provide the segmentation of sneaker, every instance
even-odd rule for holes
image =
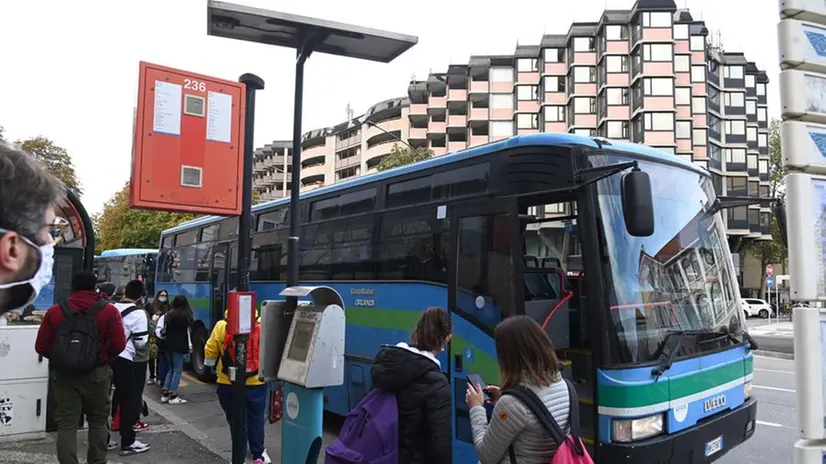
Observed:
[[[119,443],[111,437],[110,437],[107,443],[106,448],[109,452],[110,451],[117,449],[119,445]]]
[[[187,401],[181,398],[176,396],[177,397],[173,397],[168,400],[168,404],[183,404],[187,403]]]
[[[162,396],[161,401],[161,403],[168,403],[169,401],[169,396]]]
[[[143,453],[150,450],[150,445],[142,442],[136,439],[130,446],[126,447],[121,447],[120,455],[125,456]]]
[[[139,421],[133,426],[133,430],[136,432],[144,431],[148,429],[150,427],[149,424],[144,423]]]
[[[157,379],[151,378],[147,380],[147,385],[155,385],[157,383],[156,380]]]
[[[266,449],[265,449],[262,454],[262,459],[264,464],[272,464],[272,461],[267,452]]]

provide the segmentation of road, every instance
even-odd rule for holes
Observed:
[[[797,439],[795,403],[796,403],[794,365],[792,360],[755,357],[753,387],[753,393],[758,400],[758,422],[755,433],[749,441],[724,456],[716,462],[723,464],[772,464],[793,462],[793,446]]]
[[[790,324],[787,318],[780,318],[781,324],[777,324],[777,319],[772,318],[771,325],[767,319],[751,318],[747,320],[747,326],[750,333],[757,343],[760,351],[774,352],[789,355],[793,354],[793,333],[785,329],[790,329]],[[784,326],[777,330],[768,330],[769,327],[773,327]]]

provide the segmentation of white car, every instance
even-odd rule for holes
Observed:
[[[745,313],[746,317],[758,316],[761,318],[768,318],[770,314],[774,317],[775,313],[772,308],[766,301],[761,299],[746,298],[741,300],[741,304]]]

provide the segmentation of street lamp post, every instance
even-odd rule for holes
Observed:
[[[415,45],[419,41],[416,37],[329,21],[218,1],[208,1],[208,35],[296,49],[291,193],[288,250],[288,270],[286,286],[291,287],[298,283],[298,243],[300,172],[304,67],[306,60],[315,52],[379,62],[388,63]],[[278,334],[279,346],[277,351],[267,355],[280,360],[297,303],[297,297],[288,297],[281,325],[283,332]],[[249,262],[248,256],[239,256],[239,265]],[[233,439],[233,449],[246,446]],[[248,273],[248,267],[241,267],[239,273]],[[239,230],[244,234],[249,234],[251,230]],[[240,464],[244,461],[233,460],[233,464]],[[239,255],[250,250],[239,250]]]

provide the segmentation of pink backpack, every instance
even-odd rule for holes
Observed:
[[[561,428],[545,405],[534,392],[527,388],[521,386],[506,390],[503,394],[511,395],[521,400],[533,413],[540,421],[553,440],[559,445],[552,459],[549,464],[594,464],[581,439],[578,434],[579,424],[579,408],[578,399],[572,384],[568,380],[563,379],[566,383],[569,394],[569,434],[565,435]],[[509,449],[509,456],[512,464],[516,464],[516,456],[512,445]]]

